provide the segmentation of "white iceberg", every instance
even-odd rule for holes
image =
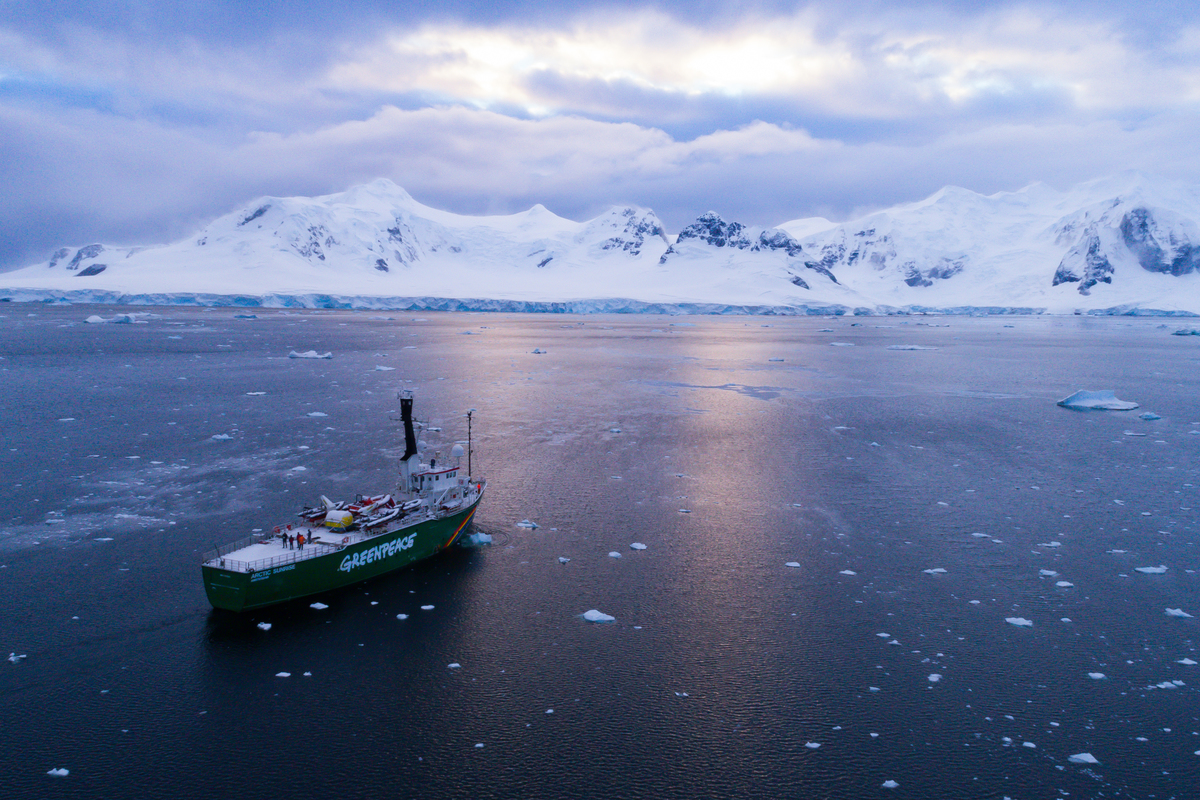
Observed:
[[[927,569],[923,570],[924,573],[932,575],[937,574],[943,574],[947,573],[947,569],[938,567],[940,568],[935,568]]]
[[[285,678],[291,677],[291,673],[289,672],[278,672],[280,673],[276,673],[276,677]]]
[[[806,742],[804,746],[809,749],[819,749],[821,746],[821,744],[816,742]]]
[[[65,777],[69,775],[69,770],[62,768],[51,768],[46,774],[51,776],[58,777]]]
[[[786,567],[794,568],[798,568],[802,565],[798,562],[790,561],[785,563]]]
[[[1186,658],[1181,659],[1176,662],[1177,663],[1184,665],[1192,666],[1198,663],[1190,658],[1184,657]]]
[[[1099,764],[1099,761],[1090,753],[1085,752],[1069,756],[1068,761],[1072,763],[1085,764]]]
[[[630,548],[636,550],[646,550],[648,545],[639,542],[631,543]]]
[[[431,604],[432,605],[422,605],[420,608],[425,611],[432,610],[436,607],[435,606]]]
[[[1164,564],[1156,567],[1143,567],[1135,568],[1135,571],[1145,574],[1164,574],[1168,569]]]
[[[620,552],[616,551],[610,551],[608,554],[609,557],[618,559],[622,557]]]
[[[310,608],[318,610],[323,610],[328,608],[328,605],[320,602],[315,602],[310,604]]]
[[[1034,623],[1032,620],[1020,617],[1006,617],[1005,621],[1013,625],[1021,627],[1032,627]]]
[[[937,683],[941,681],[942,675],[937,673],[933,673],[928,676],[927,680],[931,683]]]
[[[899,786],[898,782],[894,780],[887,780],[881,784],[882,788],[894,789]]]
[[[461,664],[457,662],[453,662],[449,664],[448,663],[447,668],[450,669],[461,669]]]
[[[397,620],[405,620],[408,618],[408,614],[401,613],[396,615]]]
[[[524,519],[516,524],[516,527],[528,529],[537,529],[539,526],[535,523],[527,519]]]
[[[1101,680],[1106,678],[1106,674],[1099,672],[1088,672],[1088,677],[1094,680]]]
[[[220,441],[227,441],[232,440],[233,437],[230,434],[217,434],[210,436],[211,440]]]
[[[27,657],[25,654],[16,654],[15,652],[11,652],[7,659],[10,663],[18,663]]]
[[[316,411],[312,412],[308,412],[307,416],[317,418],[329,416],[324,412]]]
[[[386,366],[382,365],[378,365],[374,367],[374,371],[394,371],[395,367]]]
[[[471,546],[480,546],[493,543],[493,538],[491,535],[484,533],[474,533],[464,539],[464,544]]]
[[[1061,400],[1056,404],[1062,407],[1081,410],[1131,410],[1139,407],[1137,403],[1118,399],[1113,390],[1100,390],[1094,391],[1080,390]]]
[[[1194,616],[1184,611],[1180,608],[1167,608],[1165,612],[1167,616],[1187,618],[1192,618]]]
[[[313,350],[306,351],[302,353],[292,350],[287,357],[297,359],[332,359],[333,355],[332,352],[327,352],[322,354],[318,354],[317,351]]]
[[[847,569],[839,571],[839,574],[849,576],[854,576],[858,574],[855,571]]]
[[[568,564],[571,560],[571,559],[567,557],[563,557],[559,556],[558,559],[559,563],[564,564]]]
[[[583,614],[583,618],[589,622],[598,623],[608,623],[615,622],[615,617],[603,613],[595,609],[591,609]]]
[[[264,631],[267,631],[271,629],[272,625],[273,624],[265,622],[261,622],[257,624],[258,628]]]

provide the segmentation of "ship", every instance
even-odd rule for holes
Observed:
[[[406,390],[399,395],[406,448],[399,464],[398,484],[393,492],[374,495],[357,495],[354,502],[333,501],[322,495],[319,504],[301,509],[297,519],[205,553],[201,564],[206,595],[214,608],[237,612],[257,609],[334,590],[398,570],[442,552],[459,541],[470,524],[486,489],[486,481],[473,477],[471,467],[471,410],[468,414],[467,467],[462,469],[463,446],[455,443],[450,455],[451,463],[439,464],[437,456],[422,464],[414,429],[412,392]]]

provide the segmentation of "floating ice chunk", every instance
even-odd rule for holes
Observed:
[[[1135,571],[1145,574],[1164,574],[1168,569],[1164,564],[1156,567],[1143,567],[1135,568]]]
[[[692,513],[690,509],[683,508],[679,508],[677,513],[681,513],[688,514]]]
[[[453,662],[449,664],[448,663],[447,668],[450,669],[461,669],[461,664],[457,662]]]
[[[545,354],[548,352],[547,351],[540,348],[536,348],[532,351],[532,354]]]
[[[1181,681],[1165,681],[1155,685],[1151,688],[1168,689],[1175,689],[1185,684]]]
[[[564,564],[568,564],[571,560],[571,559],[567,557],[559,557],[558,559],[559,563]]]
[[[1034,623],[1032,620],[1020,617],[1006,617],[1005,621],[1013,625],[1023,627],[1032,627]]]
[[[784,358],[768,358],[769,363],[770,362],[784,362]]]
[[[936,683],[940,682],[943,676],[937,673],[933,673],[928,676],[927,680],[931,683]]]
[[[291,677],[291,673],[289,672],[278,672],[280,673],[276,673],[276,677],[285,678]]]
[[[250,392],[246,392],[246,396],[263,396],[267,394],[265,391],[254,391]]]
[[[786,567],[794,568],[798,568],[802,565],[798,562],[790,561],[785,563]]]
[[[830,345],[837,347],[850,347],[855,346],[854,343],[840,342],[831,342]]]
[[[1139,415],[1140,419],[1148,421],[1161,420],[1162,418],[1161,416],[1153,412],[1145,412]]]
[[[1094,680],[1102,680],[1106,678],[1106,674],[1099,672],[1087,672],[1088,677]]]
[[[1069,756],[1068,761],[1072,763],[1083,764],[1099,764],[1099,761],[1090,753],[1085,752]]]
[[[537,529],[539,526],[535,523],[527,519],[524,519],[516,524],[516,527],[528,529]]]
[[[1180,608],[1167,608],[1165,612],[1167,616],[1187,618],[1191,618],[1194,616],[1184,611]]]
[[[554,710],[555,709],[551,708],[546,710],[544,713],[549,715],[554,713]]]
[[[809,749],[813,749],[813,750],[821,748],[821,744],[816,742],[806,742],[804,746]]]
[[[1074,584],[1070,582],[1063,580],[1065,581],[1059,581],[1055,583],[1056,587],[1063,588],[1069,588],[1074,587]]]
[[[333,355],[330,351],[323,354],[319,354],[314,350],[306,351],[302,353],[292,350],[287,357],[297,359],[332,359]]]
[[[92,315],[85,319],[85,323],[92,324],[98,324],[107,322],[107,320],[97,315]]]
[[[976,538],[990,538],[990,534],[979,532],[975,532],[970,535]]]
[[[1129,410],[1138,408],[1138,403],[1117,399],[1113,390],[1100,390],[1096,391],[1080,390],[1061,400],[1056,404],[1062,407],[1083,410]]]
[[[1062,546],[1061,542],[1055,541],[1044,543],[1040,543],[1037,545],[1038,547],[1057,548]]]
[[[265,622],[261,622],[257,624],[258,628],[264,631],[267,631],[271,629],[272,625],[273,624]]]
[[[946,574],[947,570],[944,568],[937,567],[939,568],[932,568],[923,570],[924,573],[932,575],[937,574]]]
[[[618,434],[622,432],[623,431],[619,428],[614,427],[609,429],[610,434],[611,433]]]
[[[234,439],[231,435],[222,433],[213,435],[209,438],[216,441],[226,441]]]
[[[890,345],[885,349],[900,351],[913,351],[934,350],[938,349],[937,347],[916,345]]]
[[[57,421],[61,422],[65,422],[76,421],[76,418],[66,417],[68,418],[59,418]]]
[[[10,663],[18,663],[27,657],[25,654],[16,654],[15,652],[11,652],[7,659]]]
[[[897,781],[888,779],[881,784],[882,788],[892,789],[896,788],[900,785]]]
[[[881,632],[876,634],[877,637],[882,638],[891,638],[891,633]]]
[[[408,618],[408,614],[401,613],[396,615],[397,620],[405,620]]]
[[[616,558],[618,559],[622,557],[620,552],[616,551],[610,551],[607,555],[611,558]]]
[[[386,366],[382,365],[376,365],[373,371],[394,371],[395,367]]]
[[[647,545],[643,543],[638,542],[630,543],[630,548],[634,550],[643,550],[647,549]]]
[[[323,610],[328,608],[328,605],[320,602],[315,602],[310,604],[310,608],[318,610]]]
[[[615,622],[615,617],[603,613],[595,609],[591,609],[583,614],[583,618],[589,622],[598,623],[608,623]]]
[[[1190,658],[1184,657],[1186,658],[1181,659],[1176,662],[1177,663],[1184,665],[1192,666],[1198,663]]]
[[[433,605],[422,605],[420,608],[425,611],[432,610],[436,607]]]
[[[1027,748],[1036,749],[1037,745],[1032,742],[1026,741],[1022,743],[1022,746]]]
[[[64,768],[51,768],[46,774],[51,776],[58,777],[65,777],[69,775],[69,770]],[[91,321],[90,317],[88,321]]]
[[[1042,569],[1038,571],[1040,575],[1048,577],[1054,577],[1060,574],[1056,571],[1047,569]]]
[[[307,416],[317,418],[321,418],[329,416],[326,413],[318,411],[314,411],[312,412],[308,412]]]
[[[479,546],[493,543],[493,538],[491,535],[484,533],[474,533],[464,539],[464,543],[473,546]]]
[[[288,471],[295,472],[302,472],[307,471],[307,468],[303,466],[295,466]]]
[[[855,571],[847,569],[846,569],[839,572],[840,575],[854,576],[858,574]]]

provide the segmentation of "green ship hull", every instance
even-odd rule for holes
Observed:
[[[347,537],[332,536],[332,544],[319,538],[305,551],[286,551],[280,556],[251,563],[237,562],[215,553],[201,565],[207,598],[215,608],[236,611],[251,610],[317,594],[360,582],[397,570],[434,555],[455,543],[472,520],[482,494],[472,504],[455,513],[437,518],[428,518],[401,525],[375,535]]]

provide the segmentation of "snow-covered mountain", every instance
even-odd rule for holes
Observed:
[[[0,295],[20,299],[56,297],[117,302],[182,302],[468,308],[554,308],[566,310],[821,310],[872,312],[906,309],[1020,308],[1059,312],[1126,307],[1200,313],[1200,190],[1132,171],[1060,192],[1041,184],[989,196],[950,186],[919,202],[897,206],[843,224],[821,219],[795,220],[770,229],[748,227],[709,211],[671,238],[651,210],[620,206],[584,223],[560,218],[539,205],[517,215],[467,217],[423,206],[387,179],[318,198],[262,198],[212,222],[193,237],[166,246],[125,248],[96,244],[58,250],[47,262],[0,276]]]

